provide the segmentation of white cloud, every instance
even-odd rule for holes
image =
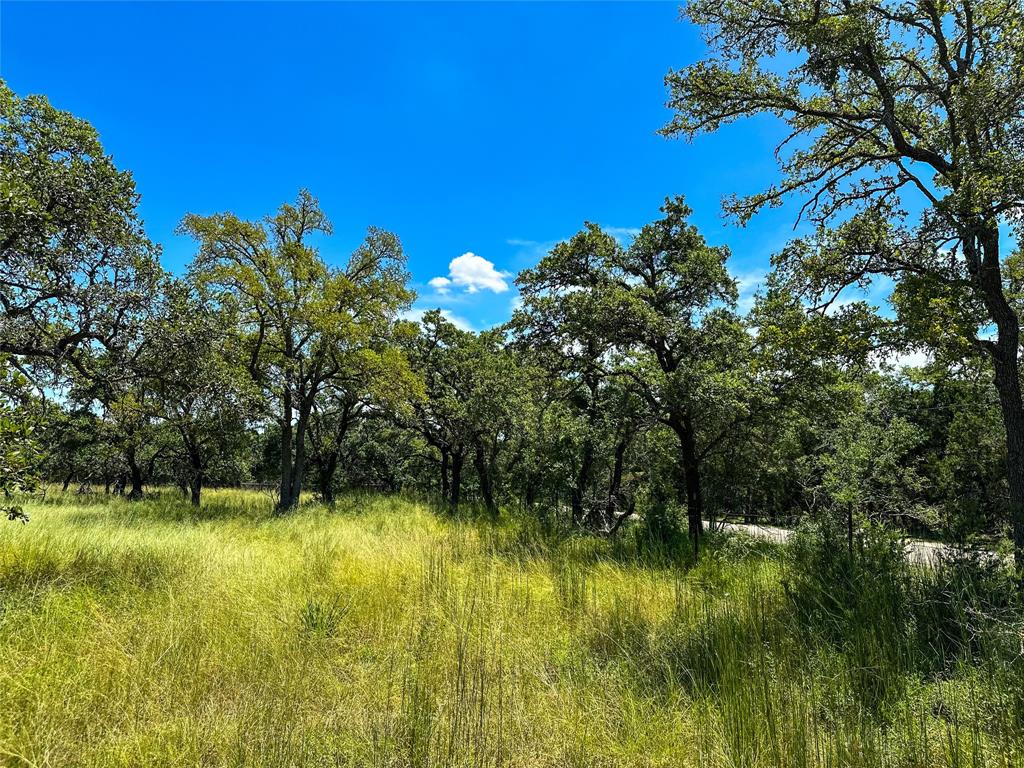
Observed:
[[[738,296],[738,308],[741,313],[748,313],[753,306],[756,294],[763,284],[768,274],[763,270],[754,269],[739,272],[734,275],[737,284]]]
[[[442,316],[462,331],[473,331],[475,330],[469,321],[447,309],[439,308]],[[402,319],[419,323],[422,319],[425,313],[433,308],[430,307],[414,307],[401,313]]]
[[[932,363],[932,356],[929,351],[917,350],[904,354],[895,356],[891,361],[894,366],[899,367],[922,367]]]
[[[441,276],[437,276],[428,281],[428,284],[436,290],[439,294],[444,295],[448,294],[452,282],[449,278]]]
[[[897,371],[906,368],[921,368],[933,362],[933,356],[928,350],[918,349],[907,352],[886,351],[875,353],[871,358],[877,368],[889,367]]]
[[[428,283],[442,294],[449,292],[452,285],[464,288],[467,293],[475,293],[481,290],[489,290],[495,293],[505,292],[509,287],[507,280],[512,274],[496,270],[493,262],[471,252],[467,252],[450,261],[448,277],[439,276],[431,279]]]

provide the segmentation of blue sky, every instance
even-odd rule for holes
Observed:
[[[323,248],[328,261],[342,262],[371,224],[397,232],[406,247],[420,308],[440,306],[469,326],[480,328],[507,320],[516,296],[511,276],[590,220],[625,233],[655,218],[664,196],[684,193],[707,240],[732,248],[732,270],[749,287],[767,267],[770,255],[792,237],[795,206],[762,214],[743,230],[721,218],[722,195],[757,191],[777,176],[771,151],[782,129],[769,118],[746,121],[688,144],[655,135],[666,120],[664,74],[702,57],[704,48],[697,31],[679,20],[676,3],[455,4],[31,3],[0,3],[0,74],[18,94],[43,93],[56,105],[92,122],[118,165],[135,173],[148,233],[163,246],[165,266],[180,271],[195,252],[191,241],[172,232],[184,213],[231,210],[244,217],[260,217],[308,186],[335,225],[335,235]]]

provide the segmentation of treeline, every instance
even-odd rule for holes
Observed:
[[[321,253],[332,225],[306,190],[262,221],[245,221],[230,213],[184,216],[179,229],[196,242],[196,256],[183,275],[166,273],[137,216],[138,197],[129,173],[116,169],[89,125],[35,97],[20,98],[4,85],[0,91],[0,155],[5,173],[0,247],[3,475],[8,516],[23,516],[13,497],[43,479],[66,488],[142,497],[148,484],[176,484],[198,506],[205,486],[259,483],[275,491],[279,514],[291,512],[306,492],[330,503],[339,489],[410,490],[429,494],[452,509],[471,503],[496,516],[509,504],[601,534],[614,534],[627,520],[641,520],[655,536],[700,538],[703,520],[727,517],[784,521],[807,515],[851,516],[960,540],[1006,534],[1010,525],[1005,435],[989,359],[974,353],[903,371],[885,361],[927,343],[912,327],[861,302],[812,302],[812,287],[827,256],[789,248],[749,308],[741,312],[727,249],[709,245],[692,224],[682,198],[666,199],[660,215],[626,243],[590,223],[517,277],[522,303],[507,325],[478,333],[461,330],[435,309],[414,321],[405,254],[397,235],[373,228],[344,264],[330,263]]]

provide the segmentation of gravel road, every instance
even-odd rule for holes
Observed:
[[[715,528],[721,530],[738,532],[779,543],[784,543],[794,534],[791,529],[758,524],[744,524],[715,522]],[[903,541],[909,560],[913,563],[923,565],[932,565],[936,563],[940,555],[951,548],[945,544],[908,538]],[[710,525],[708,521],[704,521],[704,526],[707,530]]]

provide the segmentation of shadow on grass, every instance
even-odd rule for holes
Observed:
[[[481,506],[465,505],[455,512],[444,505],[429,501],[422,502],[442,521],[475,528],[487,555],[514,562],[522,562],[545,558],[556,559],[582,566],[606,564],[658,572],[686,572],[709,559],[734,564],[780,558],[780,546],[774,543],[734,533],[708,533],[701,539],[700,553],[695,553],[692,542],[685,533],[652,527],[640,521],[624,526],[613,535],[602,536],[573,525],[564,519],[516,508],[504,510],[496,517]]]
[[[115,520],[126,525],[148,525],[159,523],[197,524],[215,522],[258,522],[273,519],[272,507],[263,508],[259,506],[248,507],[232,503],[207,503],[198,508],[192,507],[186,502],[174,504],[159,504],[141,501],[118,505],[114,505],[102,511],[84,510],[76,515],[78,521],[85,523]]]
[[[141,500],[130,501],[123,497],[105,494],[50,494],[44,498],[31,500],[32,506],[38,514],[44,514],[47,508],[64,507],[68,509],[67,519],[72,525],[87,526],[114,523],[129,527],[141,527],[156,524],[192,525],[210,523],[241,523],[260,524],[289,521],[311,514],[357,516],[375,512],[401,514],[408,511],[409,501],[402,497],[369,492],[355,492],[343,494],[330,504],[324,504],[312,495],[306,496],[296,508],[282,514],[275,512],[276,497],[269,493],[227,488],[207,490],[200,506],[195,508],[177,489],[160,488],[148,491]]]
[[[49,589],[65,589],[84,587],[103,592],[117,593],[127,589],[150,589],[163,582],[176,568],[167,555],[147,548],[124,551],[117,551],[96,545],[81,545],[69,552],[59,552],[45,541],[20,547],[16,550],[0,551],[0,594],[36,594]]]

